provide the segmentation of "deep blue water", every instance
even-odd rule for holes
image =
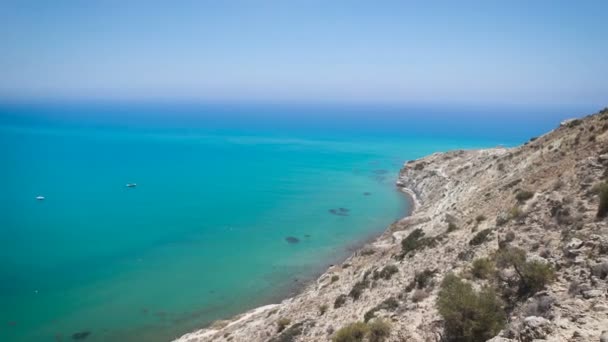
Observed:
[[[0,105],[0,341],[68,341],[75,332],[91,332],[88,341],[164,341],[215,320],[284,297],[299,284],[349,254],[348,248],[374,236],[407,211],[407,200],[393,186],[400,166],[407,160],[450,149],[516,145],[556,127],[561,119],[593,111],[585,108],[491,108],[342,106],[280,105],[169,105],[102,103],[58,104]],[[345,215],[331,214],[330,209],[346,208]],[[290,244],[285,238],[294,236],[299,242]],[[137,188],[125,188],[130,181],[138,184]],[[38,194],[47,197],[43,202],[35,199]]]

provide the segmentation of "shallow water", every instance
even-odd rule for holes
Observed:
[[[322,110],[295,108],[225,107],[107,106],[89,104],[76,106],[0,106],[0,189],[0,341],[70,341],[75,333],[90,333],[85,341],[164,341],[213,321],[255,306],[279,300],[303,282],[350,253],[347,248],[383,231],[388,224],[404,215],[408,206],[405,196],[395,190],[394,183],[402,162],[440,150],[517,144],[554,126],[567,112],[521,116],[523,127],[507,126],[495,118],[468,125],[448,115],[437,125],[442,110],[430,111],[392,109],[379,114],[378,109],[327,108]],[[47,197],[43,202],[35,199],[38,194]],[[128,183],[138,183],[136,188],[124,187]]]

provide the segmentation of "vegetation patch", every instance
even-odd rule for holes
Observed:
[[[432,284],[432,281],[434,276],[436,272],[435,270],[426,269],[422,272],[418,273],[415,274],[414,281],[415,286],[419,289],[423,289],[427,287]]]
[[[382,270],[378,271],[374,271],[373,278],[375,280],[381,279],[390,280],[394,274],[398,273],[398,267],[395,265],[387,265],[389,266],[385,266]]]
[[[367,322],[373,318],[375,318],[375,313],[381,310],[392,311],[393,311],[399,307],[399,303],[398,302],[394,297],[390,297],[378,305],[366,312],[364,316],[364,321]]]
[[[367,324],[362,322],[357,322],[348,325],[338,330],[335,334],[332,340],[334,342],[354,342],[363,341],[365,337],[369,332],[369,328]]]
[[[519,279],[519,294],[523,296],[532,295],[541,290],[553,281],[555,276],[553,268],[549,264],[536,260],[530,261],[526,261],[526,251],[515,247],[510,247],[502,250],[498,253],[496,263],[500,267],[513,267]]]
[[[458,227],[455,223],[451,222],[448,225],[447,232],[449,233],[455,231],[459,229]]]
[[[474,277],[480,279],[489,279],[495,272],[495,267],[493,262],[488,258],[480,258],[473,261],[472,266],[471,272]]]
[[[445,337],[447,341],[457,341],[470,342],[485,341],[495,336],[504,326],[506,320],[502,302],[491,288],[487,287],[478,292],[474,291],[471,285],[453,274],[448,274],[443,281],[438,295],[437,304],[438,311],[444,320]]]
[[[336,309],[341,307],[345,304],[347,300],[347,296],[343,294],[341,294],[335,299],[334,304],[334,308]]]
[[[382,320],[377,319],[369,323],[358,322],[352,323],[342,328],[336,332],[332,340],[334,342],[361,342],[366,340],[370,342],[380,342],[385,341],[387,337],[389,337],[391,328],[389,324]]]
[[[482,222],[486,220],[486,217],[483,215],[478,215],[475,219],[477,223],[478,223]]]
[[[474,246],[480,245],[481,244],[487,241],[489,236],[492,232],[492,230],[490,229],[485,229],[480,231],[469,241],[469,245]]]
[[[366,280],[361,280],[355,284],[351,290],[348,295],[354,300],[358,300],[365,289],[369,287],[369,282]]]
[[[534,196],[534,192],[523,190],[521,191],[517,192],[516,196],[515,196],[517,201],[520,203],[524,203],[528,200],[532,198]]]

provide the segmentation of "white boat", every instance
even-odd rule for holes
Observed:
[[[133,188],[137,186],[137,184],[135,183],[128,183],[127,182],[126,187]]]
[[[37,200],[41,201],[46,199],[45,198],[44,196],[37,196],[36,199]]]

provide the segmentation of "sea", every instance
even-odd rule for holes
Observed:
[[[15,342],[44,341],[168,341],[183,334],[261,305],[276,303],[299,290],[328,267],[345,259],[358,247],[380,234],[389,224],[407,215],[410,205],[406,196],[394,187],[400,167],[407,161],[440,151],[517,145],[557,127],[561,119],[592,112],[595,108],[525,106],[375,105],[221,103],[81,102],[20,102],[0,103],[0,341]]]

